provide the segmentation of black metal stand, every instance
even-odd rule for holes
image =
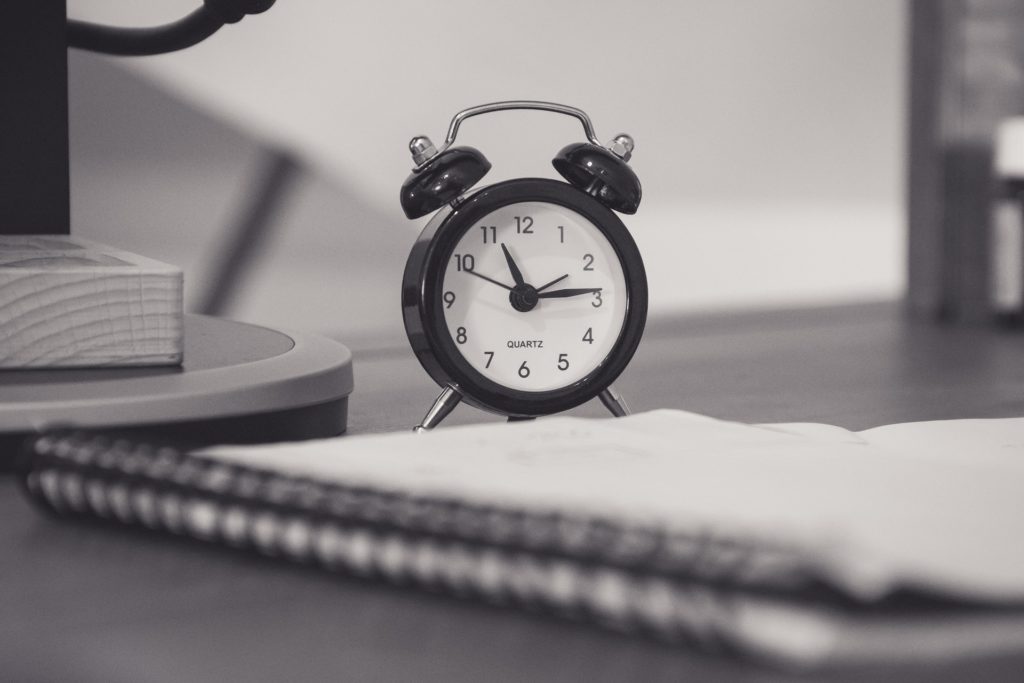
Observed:
[[[69,188],[66,5],[65,0],[3,0],[0,4],[0,152],[0,234],[70,234]]]

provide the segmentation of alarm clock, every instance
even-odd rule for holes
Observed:
[[[629,413],[626,403],[611,385],[633,357],[645,327],[648,299],[645,269],[636,244],[617,214],[635,214],[641,199],[640,181],[628,164],[635,144],[628,135],[619,135],[606,145],[600,144],[587,114],[576,108],[548,102],[514,101],[487,104],[460,111],[452,120],[440,150],[422,135],[409,142],[415,166],[401,188],[400,202],[406,217],[415,219],[436,211],[414,243],[405,267],[402,288],[403,321],[411,346],[423,368],[443,389],[415,431],[434,428],[460,401],[517,420],[568,410],[597,396],[616,417]],[[520,178],[474,188],[492,166],[477,148],[453,145],[463,120],[486,113],[515,109],[539,110],[572,116],[581,121],[587,141],[572,143],[560,150],[551,163],[566,182],[542,178]]]

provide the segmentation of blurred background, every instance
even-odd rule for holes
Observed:
[[[602,140],[627,131],[638,141],[632,163],[645,188],[639,214],[626,218],[647,263],[653,316],[695,311],[771,308],[901,298],[905,288],[906,219],[904,206],[907,7],[896,0],[741,0],[614,3],[606,0],[346,3],[323,0],[280,0],[271,10],[220,30],[213,38],[183,52],[144,58],[116,58],[69,51],[72,232],[185,267],[188,307],[198,307],[230,242],[231,228],[258,194],[268,164],[284,155],[300,168],[268,224],[268,236],[224,303],[224,315],[241,320],[329,334],[357,347],[403,340],[398,288],[407,252],[426,219],[408,221],[398,205],[398,188],[411,168],[407,140],[420,133],[442,140],[452,115],[461,108],[501,99],[545,99],[578,106],[589,113]],[[564,144],[584,139],[577,121],[527,111],[472,119],[460,132],[459,142],[479,147],[495,165],[485,182],[525,176],[557,177],[549,161]],[[68,0],[70,18],[140,27],[174,20],[198,6],[196,0]]]

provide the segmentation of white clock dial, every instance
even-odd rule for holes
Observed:
[[[477,221],[461,238],[454,249],[443,278],[441,306],[450,336],[464,359],[479,373],[502,386],[525,392],[545,392],[569,386],[587,376],[609,356],[624,326],[627,305],[625,276],[618,255],[603,233],[580,214],[558,205],[541,202],[520,202],[502,207]],[[519,269],[522,282],[517,284],[513,269]]]

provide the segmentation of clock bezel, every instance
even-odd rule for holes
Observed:
[[[565,411],[590,400],[615,381],[633,357],[645,327],[648,301],[646,274],[641,256],[629,231],[616,214],[592,197],[564,182],[541,178],[525,178],[506,181],[482,188],[436,214],[423,230],[410,252],[403,279],[402,297],[403,319],[414,352],[427,373],[441,386],[451,385],[461,394],[462,400],[481,409],[515,417],[529,417]],[[587,375],[561,388],[538,392],[523,391],[500,384],[480,373],[462,355],[448,330],[441,301],[444,274],[458,242],[481,218],[506,205],[530,201],[554,204],[578,213],[602,233],[612,246],[622,267],[626,286],[626,301],[623,325],[611,350]]]

